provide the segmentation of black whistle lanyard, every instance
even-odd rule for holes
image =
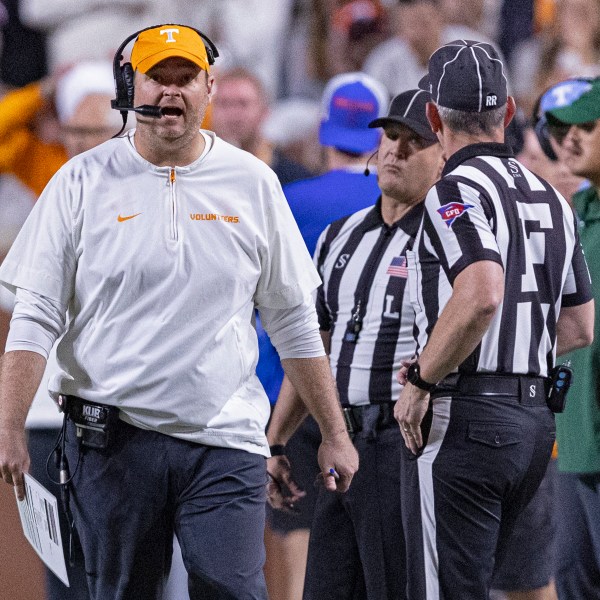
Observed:
[[[361,273],[354,295],[354,304],[343,339],[344,342],[355,344],[358,340],[363,324],[363,320],[367,310],[368,300],[372,285],[380,263],[393,237],[396,227],[392,228],[384,224],[382,225],[379,237],[369,256]]]

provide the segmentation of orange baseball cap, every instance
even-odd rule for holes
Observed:
[[[131,56],[131,62],[133,69],[145,73],[159,62],[170,57],[179,57],[189,60],[205,71],[209,72],[209,64],[205,45],[203,41],[195,30],[181,25],[163,25],[141,32],[133,45]]]

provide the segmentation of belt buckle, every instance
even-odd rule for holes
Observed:
[[[545,405],[548,392],[547,388],[547,384],[543,377],[519,377],[519,387],[520,403],[524,405]]]

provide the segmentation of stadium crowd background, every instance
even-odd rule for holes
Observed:
[[[68,102],[54,93],[61,78],[78,63],[89,60],[112,60],[117,46],[132,32],[158,23],[184,23],[200,29],[214,40],[222,56],[214,68],[219,96],[219,74],[239,67],[255,75],[264,88],[265,109],[256,119],[257,130],[248,131],[270,149],[269,157],[275,150],[315,175],[323,171],[324,163],[316,134],[322,111],[319,100],[327,81],[336,74],[360,70],[380,80],[392,96],[415,86],[426,70],[428,56],[440,45],[457,38],[491,40],[504,56],[510,88],[519,111],[510,139],[517,152],[525,147],[532,169],[549,178],[539,147],[527,146],[533,139],[528,128],[534,103],[544,89],[570,76],[600,76],[600,0],[239,0],[26,0],[0,0],[0,262],[40,193],[31,175],[40,167],[34,160],[15,170],[14,143],[25,130],[56,150],[65,142],[60,116]],[[10,557],[23,567],[12,574],[20,581],[7,583],[13,599],[41,597],[31,584],[40,570],[29,548],[20,541],[9,488],[1,487],[2,511],[0,558],[3,582],[11,569],[7,566]],[[11,93],[26,86],[37,86],[43,91],[41,104],[32,115],[29,106],[9,113],[2,106]],[[9,319],[9,306],[0,304],[0,346],[3,350]]]
[[[321,114],[319,100],[326,82],[337,73],[362,70],[380,80],[392,95],[414,87],[425,70],[429,55],[440,45],[455,38],[493,40],[505,58],[510,86],[520,111],[520,123],[525,124],[537,96],[551,84],[571,76],[594,76],[600,74],[600,4],[595,0],[322,0],[147,0],[82,1],[6,0],[0,1],[0,98],[10,91],[41,80],[48,82],[51,91],[58,78],[80,61],[92,59],[113,59],[115,49],[130,33],[149,25],[165,22],[182,22],[198,28],[214,39],[222,54],[215,69],[218,84],[219,72],[240,66],[257,75],[266,90],[269,111],[261,126],[265,139],[314,173],[323,170],[315,134]],[[16,127],[33,128],[37,135],[52,144],[62,142],[53,93],[32,121],[6,123],[0,132],[0,252],[2,256],[39,191],[24,186],[10,171],[10,141]]]

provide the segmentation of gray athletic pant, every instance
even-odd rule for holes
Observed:
[[[161,600],[171,561],[173,532],[177,535],[188,575],[190,598],[194,600],[266,600],[267,594],[263,573],[266,470],[264,457],[244,451],[195,444],[157,433],[140,429],[119,421],[108,448],[104,450],[84,448],[81,455],[72,422],[68,428],[67,453],[70,469],[74,474],[71,506],[82,546],[90,593],[92,600]]]

